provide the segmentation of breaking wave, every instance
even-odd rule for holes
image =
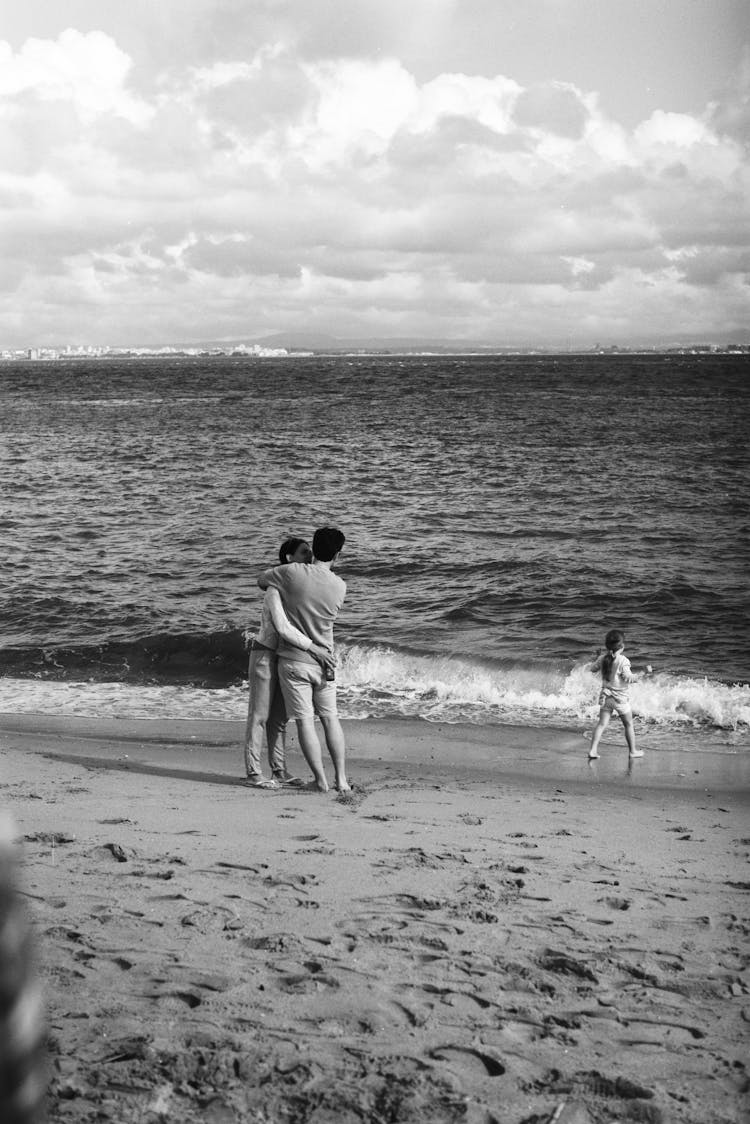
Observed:
[[[507,722],[553,725],[580,723],[597,715],[598,679],[582,664],[566,670],[557,666],[477,663],[463,658],[410,655],[383,648],[354,646],[345,651],[341,673],[341,697],[352,716],[414,715],[436,721],[467,721],[481,724]],[[634,714],[650,723],[704,726],[733,731],[750,727],[750,688],[746,683],[733,685],[658,672],[635,683],[630,691]]]
[[[338,686],[341,715],[350,719],[411,717],[446,723],[511,724],[573,728],[597,716],[598,679],[583,665],[565,668],[555,664],[476,661],[462,657],[411,653],[373,645],[353,645],[339,648]],[[100,665],[97,674],[73,678],[71,665],[64,675],[50,675],[50,666],[0,678],[0,709],[6,712],[33,712],[98,717],[162,718],[242,720],[246,705],[245,659],[240,633],[228,632],[200,638],[193,635],[171,638],[144,650],[137,675],[130,662],[131,676],[107,676],[107,668],[122,667],[122,652]],[[634,714],[643,722],[659,726],[703,728],[747,734],[750,724],[750,687],[658,672],[635,683],[631,693]],[[168,682],[155,673],[167,663],[173,677],[179,669],[185,676]]]

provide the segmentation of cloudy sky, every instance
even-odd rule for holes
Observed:
[[[750,339],[750,4],[745,0],[25,0],[4,3],[0,22],[0,348],[71,344],[150,345],[259,338],[278,331],[312,331],[344,337],[432,337],[552,346]]]

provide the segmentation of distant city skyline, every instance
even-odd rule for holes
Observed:
[[[750,341],[724,344],[695,342],[656,346],[626,346],[596,343],[590,347],[504,347],[487,344],[439,340],[344,340],[331,337],[327,344],[321,339],[305,341],[302,336],[296,343],[291,336],[284,347],[240,342],[232,343],[205,343],[201,345],[175,345],[120,347],[104,345],[68,345],[64,348],[40,347],[0,349],[0,361],[50,360],[61,361],[76,359],[201,357],[205,356],[244,357],[251,359],[311,357],[318,355],[379,355],[396,354],[440,357],[449,354],[461,354],[477,356],[539,354],[638,354],[697,353],[750,354]]]
[[[595,346],[648,347],[745,342],[750,315],[750,8],[745,0],[415,0],[407,12],[394,0],[130,0],[127,5],[101,5],[98,0],[27,0],[4,13],[0,42],[0,350],[48,347],[202,347],[205,341],[261,341],[274,333],[316,333],[342,339],[467,341],[500,348],[586,350]]]

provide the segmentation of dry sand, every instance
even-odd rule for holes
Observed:
[[[585,742],[561,736],[560,752],[535,750],[536,734],[500,728],[484,732],[414,723],[349,723],[351,795],[249,791],[241,782],[240,725],[49,720],[0,718],[0,803],[13,814],[23,853],[23,888],[33,911],[49,1016],[50,1121],[372,1122],[484,1122],[579,1124],[634,1120],[708,1124],[745,1120],[750,1006],[747,941],[750,840],[747,775],[735,764],[660,759],[627,776],[623,744],[613,737],[597,767],[585,764]],[[290,762],[299,773],[305,767],[293,749]]]

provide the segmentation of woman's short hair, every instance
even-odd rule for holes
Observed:
[[[301,545],[303,545],[307,540],[301,538],[293,537],[284,541],[281,545],[279,552],[280,564],[286,564],[288,560],[288,555],[293,555]]]

